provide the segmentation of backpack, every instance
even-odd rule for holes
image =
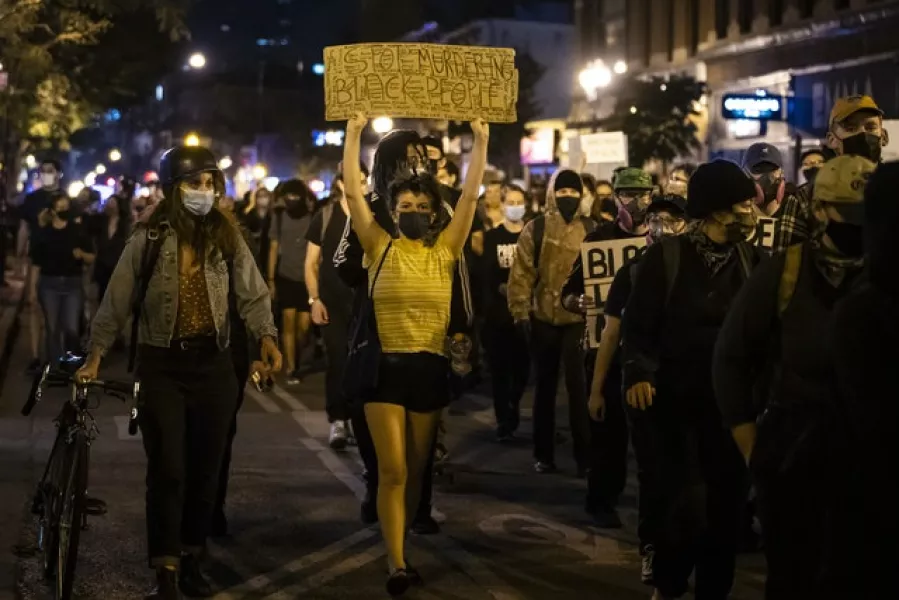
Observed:
[[[136,291],[132,304],[132,319],[128,366],[127,368],[129,373],[133,372],[136,360],[139,325],[143,306],[152,276],[160,254],[168,229],[163,229],[161,236],[159,230],[147,228],[146,241],[141,257],[140,268],[136,284]],[[233,259],[226,260],[229,282],[229,307],[230,305],[230,296],[234,295],[233,282]]]

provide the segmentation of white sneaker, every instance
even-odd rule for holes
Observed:
[[[329,446],[333,449],[338,451],[346,449],[347,444],[347,431],[346,424],[342,421],[335,421],[330,425]]]

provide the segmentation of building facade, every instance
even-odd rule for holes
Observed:
[[[582,62],[593,56],[623,56],[631,74],[689,73],[706,82],[709,88],[703,119],[702,135],[709,157],[721,156],[739,161],[749,144],[762,140],[778,145],[788,160],[788,171],[794,171],[800,150],[819,144],[826,130],[832,99],[854,93],[871,93],[889,118],[899,118],[899,44],[895,38],[899,17],[899,1],[879,0],[629,0],[625,3],[612,0],[578,0],[578,32],[610,28],[608,4],[625,4],[623,45],[617,34],[614,42],[589,38],[580,44]],[[725,118],[724,98],[731,95],[779,99],[781,110],[769,120]]]

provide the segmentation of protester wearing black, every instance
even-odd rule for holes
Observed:
[[[98,301],[102,300],[113,272],[124,249],[131,232],[132,220],[131,201],[122,197],[114,195],[106,200],[101,214],[93,215],[90,220],[91,225],[90,230],[96,250],[96,258],[93,271],[94,280],[98,287]]]
[[[756,187],[735,163],[718,160],[700,166],[689,182],[687,214],[699,221],[685,234],[651,246],[642,259],[622,323],[624,387],[629,407],[645,412],[648,458],[639,467],[661,492],[651,508],[664,524],[655,541],[653,576],[657,600],[680,597],[687,591],[689,575],[695,569],[697,598],[727,598],[733,582],[739,522],[748,489],[746,467],[729,432],[725,429],[716,403],[711,378],[712,351],[719,330],[732,301],[759,259],[757,253],[744,241],[756,227],[752,204]]]
[[[270,231],[272,219],[272,193],[263,187],[249,194],[249,199],[246,203],[241,202],[239,206],[235,205],[236,216],[244,229],[248,244],[262,273],[268,273],[270,238]]]
[[[516,251],[526,211],[526,198],[523,190],[515,186],[507,186],[503,192],[504,223],[484,234],[483,274],[484,314],[483,335],[489,361],[498,441],[503,442],[512,441],[520,423],[520,402],[527,385],[530,369],[528,342],[515,327],[508,306],[506,294],[507,282]]]
[[[790,248],[758,268],[736,298],[718,337],[713,372],[717,400],[723,417],[748,463],[755,483],[768,569],[766,596],[767,600],[796,600],[851,597],[858,584],[851,566],[856,549],[849,544],[849,530],[859,527],[847,503],[849,489],[857,487],[851,474],[858,466],[851,457],[843,413],[837,400],[836,367],[829,339],[833,308],[860,280],[863,265],[862,210],[863,190],[876,164],[862,157],[842,156],[827,162],[817,175],[814,191],[814,213],[820,224],[808,242]]]
[[[834,363],[840,390],[838,408],[848,431],[851,472],[840,474],[841,481],[848,474],[855,473],[856,480],[838,484],[831,472],[829,480],[834,486],[842,485],[850,494],[849,509],[843,518],[856,536],[845,544],[855,555],[856,561],[840,567],[847,577],[861,585],[870,598],[887,598],[895,594],[895,581],[891,575],[897,563],[897,540],[899,536],[899,480],[894,476],[899,470],[899,407],[895,395],[895,370],[899,360],[899,279],[895,276],[899,257],[896,233],[899,229],[899,205],[896,201],[896,191],[899,187],[899,163],[889,162],[879,166],[869,181],[865,194],[865,215],[866,275],[860,286],[834,307],[829,347],[834,351]]]
[[[72,217],[69,197],[60,191],[52,200],[50,208],[39,217],[40,233],[34,239],[32,254],[34,275],[38,281],[38,297],[45,319],[46,349],[48,362],[55,365],[67,351],[78,351],[80,347],[80,324],[84,306],[84,292],[82,282],[85,265],[91,264],[95,257],[93,245],[87,230],[79,220]]]
[[[266,370],[279,370],[281,361],[267,288],[232,217],[218,209],[216,198],[224,193],[224,178],[213,155],[205,148],[178,147],[164,154],[159,172],[166,196],[131,238],[115,270],[92,326],[90,355],[78,374],[80,381],[96,379],[102,357],[107,354],[130,314],[136,323],[137,375],[143,385],[139,421],[147,458],[147,530],[150,564],[156,571],[158,587],[148,598],[174,600],[182,596],[207,597],[213,593],[199,566],[215,508],[223,457],[238,395],[229,341],[228,295],[232,285],[240,315],[260,343]]]

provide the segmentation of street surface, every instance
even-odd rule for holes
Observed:
[[[455,404],[447,417],[447,442],[457,473],[454,481],[440,481],[436,495],[436,514],[444,530],[437,536],[412,536],[410,558],[425,578],[426,587],[410,591],[407,598],[427,600],[544,600],[570,598],[606,600],[646,600],[652,591],[640,583],[635,534],[636,516],[633,468],[622,512],[626,527],[617,533],[595,529],[583,511],[585,482],[575,479],[569,443],[558,448],[559,475],[538,475],[533,472],[529,443],[502,447],[493,441],[493,418],[488,397],[474,394]],[[355,451],[339,454],[328,449],[322,375],[315,375],[289,391],[282,386],[265,395],[250,391],[240,417],[227,513],[233,537],[212,543],[207,571],[219,591],[217,600],[385,598],[386,561],[377,526],[365,528],[359,520],[359,499],[362,494],[361,467]],[[90,528],[82,535],[76,593],[83,600],[141,599],[152,585],[152,574],[146,564],[144,537],[144,458],[140,439],[127,434],[127,407],[109,397],[94,413],[101,433],[91,452],[90,494],[108,502],[109,514],[89,520]],[[28,360],[27,308],[0,399],[0,585],[17,580],[18,597],[37,600],[50,597],[40,578],[32,517],[26,510],[33,484],[39,478],[54,437],[53,422],[65,392],[53,390],[27,419],[19,414],[30,383],[23,373]],[[752,600],[762,598],[764,562],[760,555],[741,556],[735,599]],[[125,356],[110,357],[100,376],[124,377]],[[522,434],[530,435],[530,410],[525,410]]]

